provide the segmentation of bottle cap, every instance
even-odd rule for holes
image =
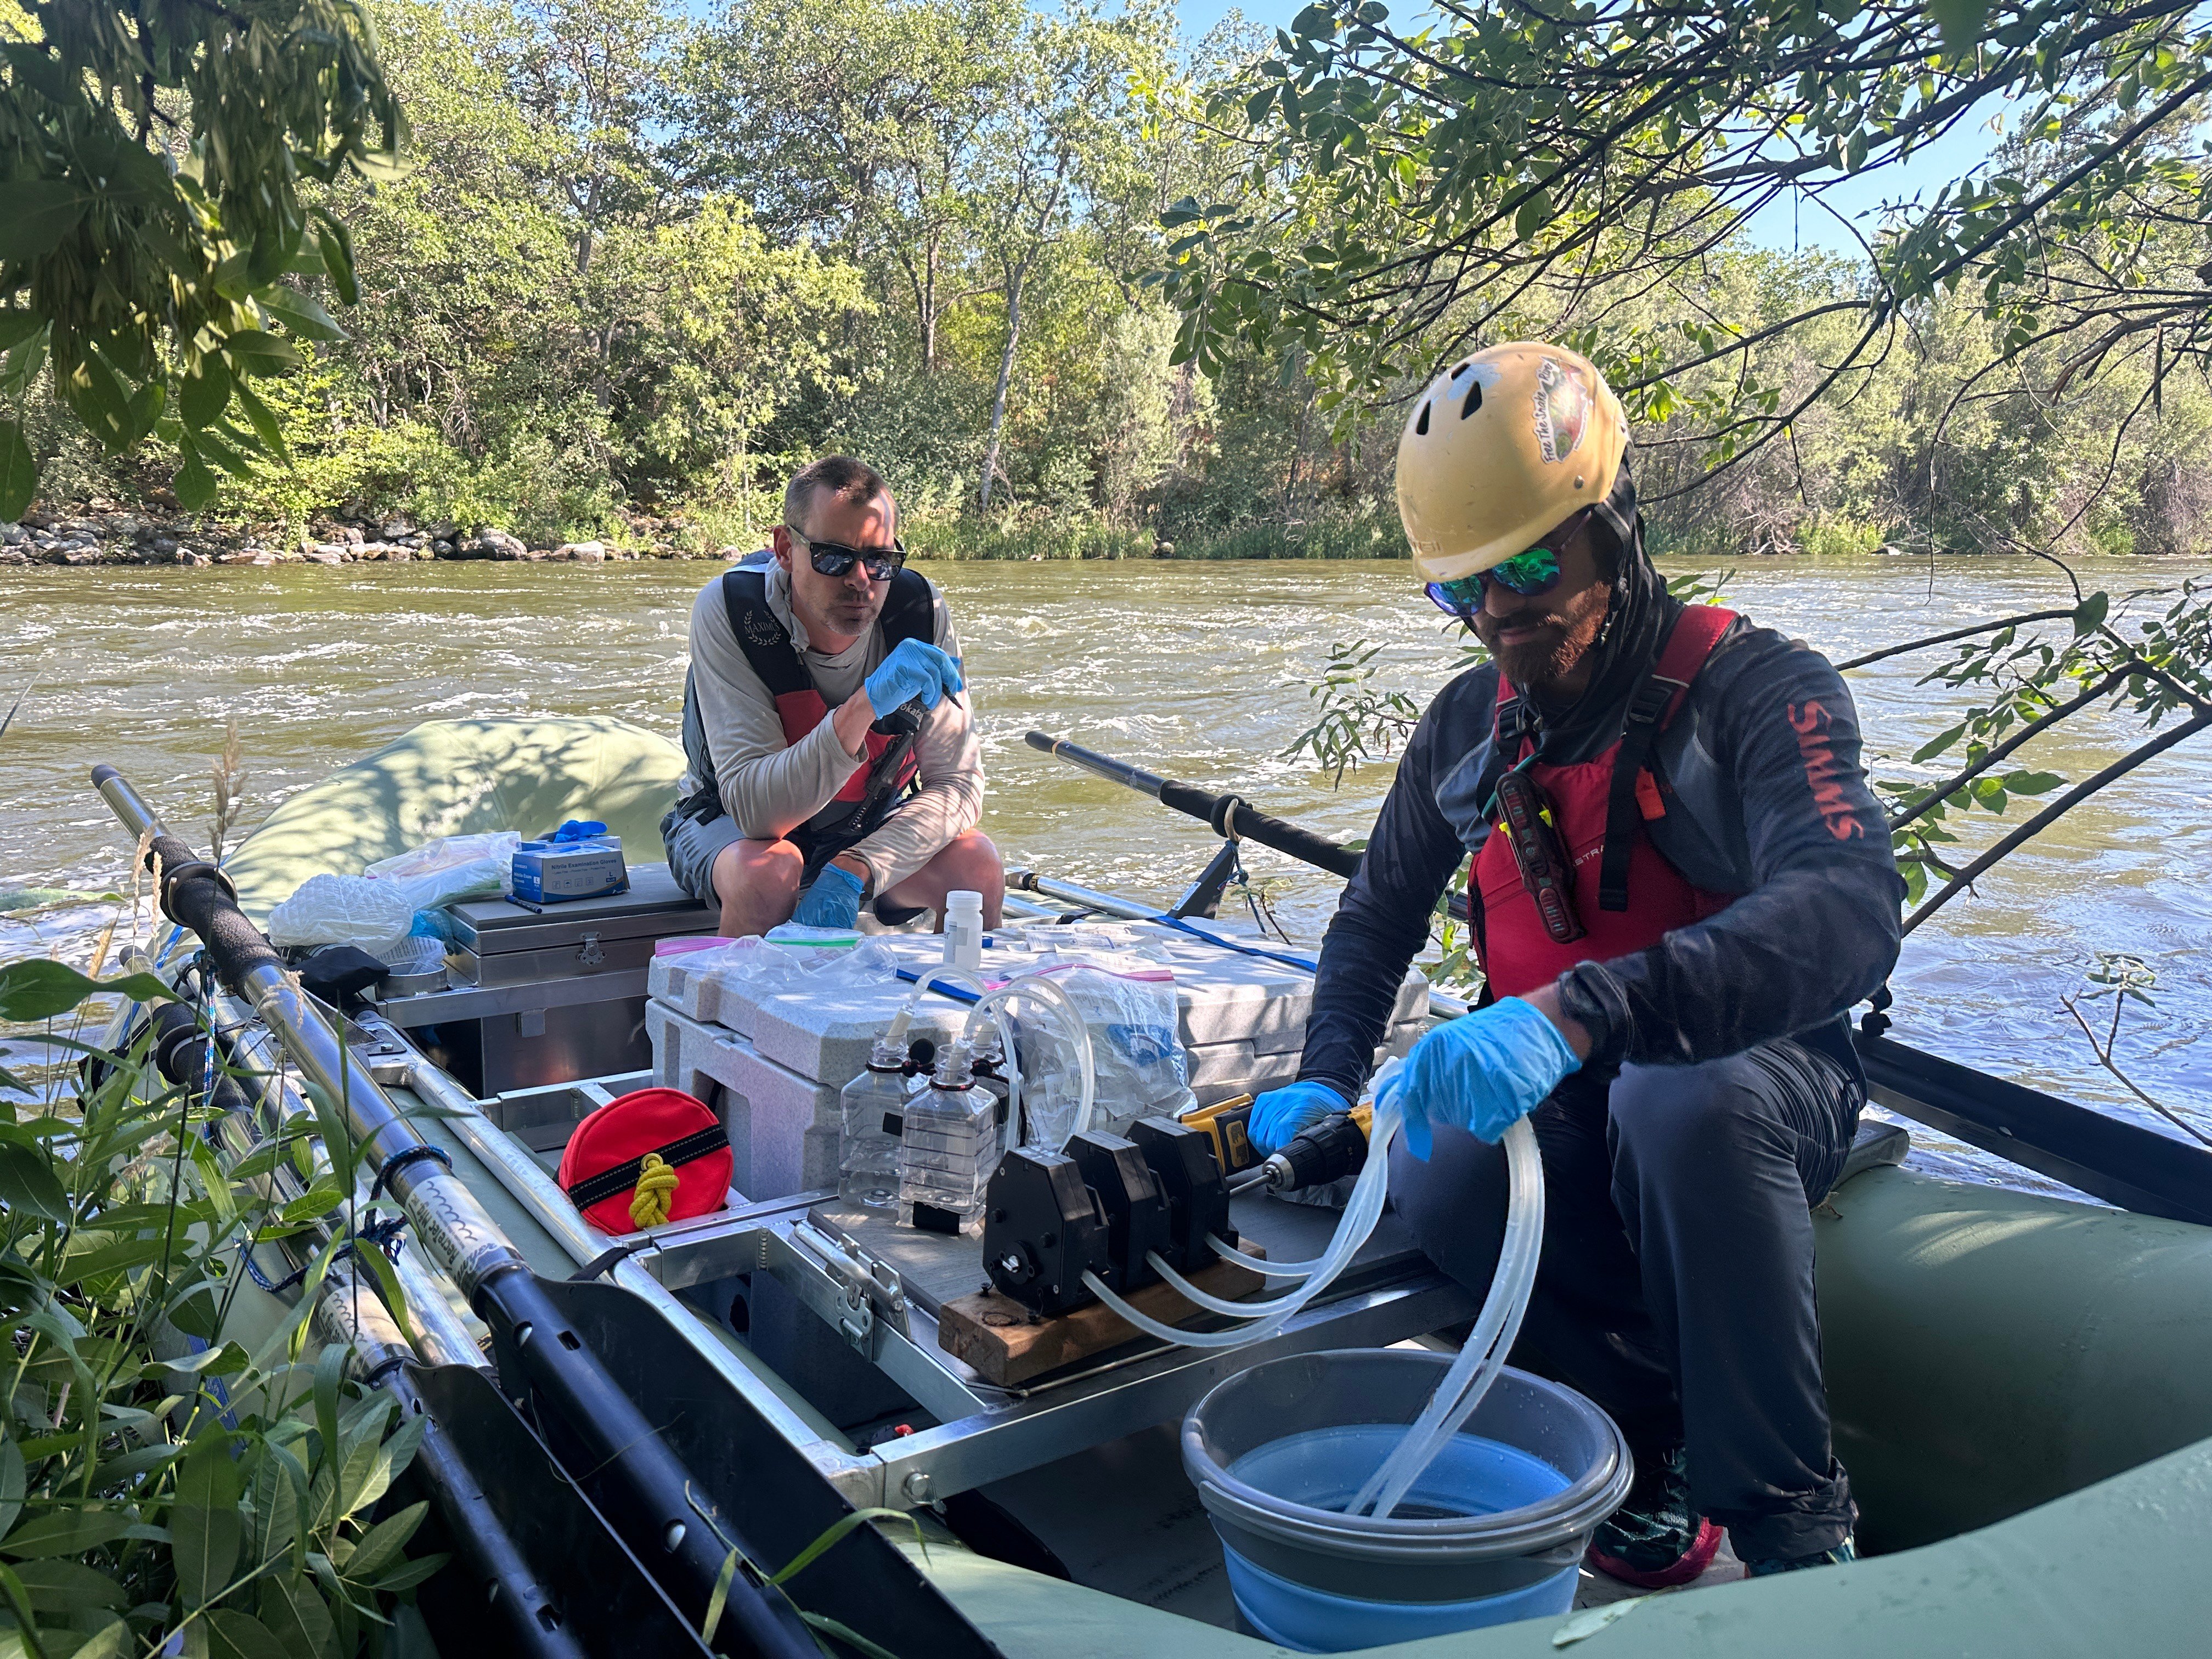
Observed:
[[[946,1046],[940,1054],[932,1082],[933,1087],[946,1090],[964,1090],[973,1085],[973,1073],[970,1053],[964,1044],[956,1042]]]

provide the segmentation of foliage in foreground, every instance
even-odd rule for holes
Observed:
[[[315,1288],[338,1240],[318,1252],[299,1313],[250,1353],[228,1332],[242,1285],[241,1250],[301,1235],[339,1209],[346,1194],[300,1135],[274,1139],[226,1173],[203,1130],[208,1116],[155,1073],[143,1035],[119,1054],[82,1039],[82,1003],[94,993],[168,1000],[160,981],[143,974],[97,984],[57,962],[34,958],[0,966],[0,1022],[42,1022],[49,1042],[88,1061],[89,1080],[74,1097],[0,1073],[0,1302],[9,1328],[9,1413],[0,1438],[0,1641],[45,1659],[125,1659],[175,1642],[194,1659],[325,1659],[393,1650],[392,1599],[436,1571],[445,1558],[404,1559],[426,1506],[379,1511],[421,1440],[420,1419],[393,1425],[393,1401],[344,1381],[344,1349],[327,1347],[313,1364],[295,1363]],[[290,1164],[305,1191],[283,1206],[257,1192],[253,1179]]]
[[[0,396],[15,404],[43,369],[49,386],[110,455],[121,455],[157,432],[177,456],[176,497],[191,509],[214,499],[216,467],[250,478],[252,456],[289,459],[276,416],[249,382],[299,364],[298,340],[335,340],[341,333],[317,299],[284,278],[313,275],[349,303],[357,294],[349,235],[343,220],[304,198],[303,185],[346,175],[389,176],[405,131],[398,101],[384,81],[368,17],[352,0],[261,0],[248,11],[216,4],[145,7],[100,0],[34,0],[0,15]],[[17,519],[33,496],[40,468],[17,419],[0,420],[0,520]]]

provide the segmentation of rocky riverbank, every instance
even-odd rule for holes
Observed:
[[[735,559],[746,550],[732,545],[702,552],[670,539],[654,538],[635,546],[592,540],[535,548],[496,526],[463,526],[449,522],[418,526],[402,516],[375,521],[333,521],[298,539],[279,539],[275,533],[159,519],[125,510],[91,510],[71,515],[27,513],[20,523],[0,523],[0,565],[235,565],[402,563],[422,560],[561,561],[590,564],[644,558]]]

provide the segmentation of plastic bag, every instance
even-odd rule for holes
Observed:
[[[793,942],[749,935],[715,948],[696,951],[684,963],[688,972],[714,973],[727,985],[740,988],[749,996],[760,997],[803,984],[824,988],[872,985],[896,981],[899,959],[887,946],[872,940],[830,949],[811,940]]]
[[[504,831],[441,837],[367,866],[364,877],[403,890],[415,909],[428,909],[465,900],[497,897],[512,892],[512,859],[522,839],[518,832]]]
[[[354,945],[382,960],[410,933],[417,908],[401,884],[354,876],[320,874],[312,877],[270,913],[267,931],[270,941],[282,948],[332,944]]]
[[[1197,1103],[1188,1084],[1188,1062],[1180,1042],[1178,1006],[1173,975],[1163,968],[1126,973],[1082,965],[1046,970],[1080,1011],[1091,1038],[1096,1077],[1091,1129],[1121,1134],[1139,1117],[1175,1117]],[[1024,1079],[1024,1144],[1058,1147],[1073,1131],[1079,1095],[1079,1060],[1055,1018],[1041,1012],[1017,1018],[1015,1036]]]

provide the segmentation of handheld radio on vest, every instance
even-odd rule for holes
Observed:
[[[1559,944],[1573,943],[1586,935],[1572,900],[1573,872],[1544,790],[1523,770],[1510,770],[1498,782],[1496,797],[1502,823],[1525,889],[1533,901],[1550,939]]]

